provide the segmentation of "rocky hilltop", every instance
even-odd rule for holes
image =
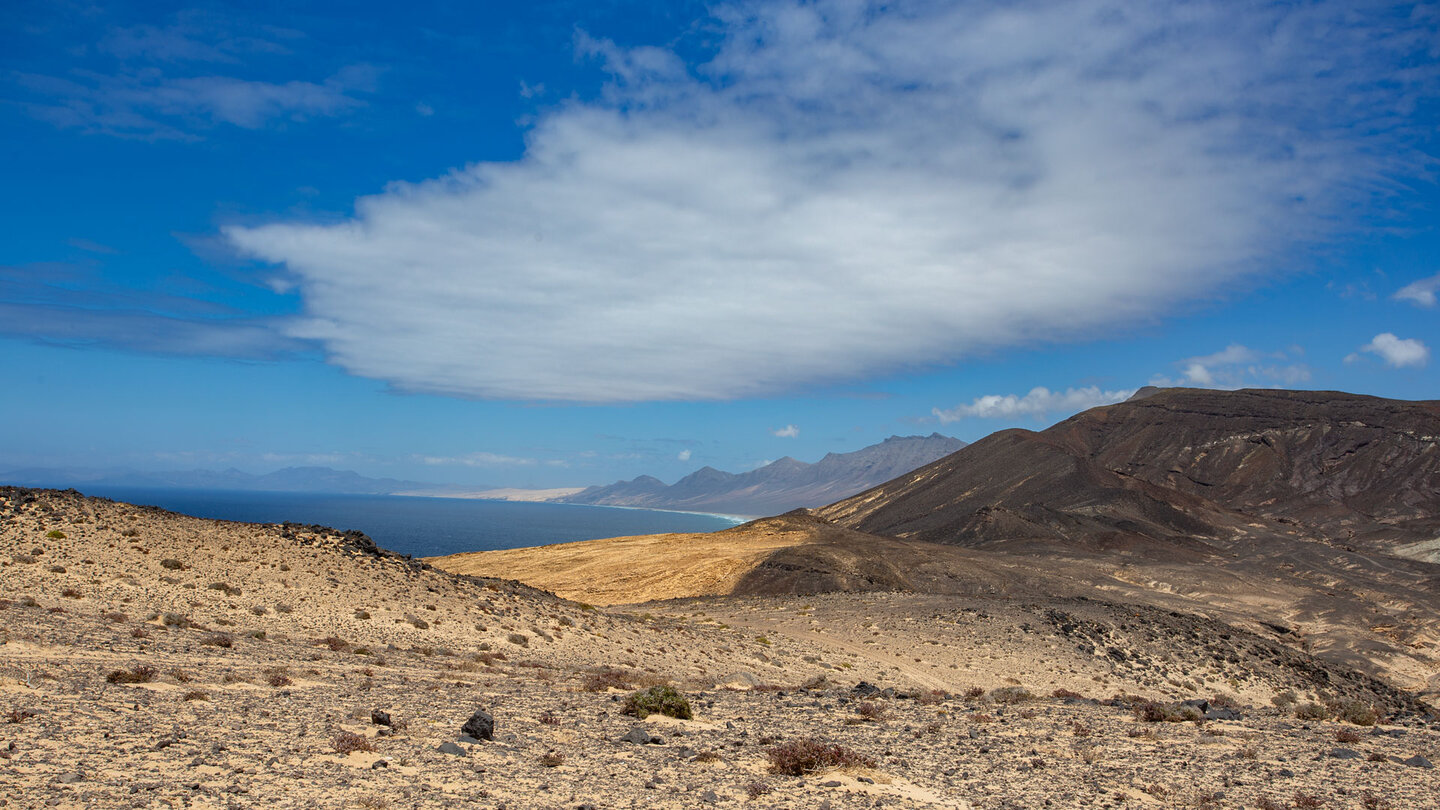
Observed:
[[[786,457],[747,473],[731,474],[707,466],[668,486],[648,475],[602,487],[592,487],[558,501],[571,503],[754,515],[773,515],[803,507],[820,506],[890,480],[965,447],[965,442],[935,433],[929,436],[891,437],[878,444],[848,453],[830,453],[813,465]]]

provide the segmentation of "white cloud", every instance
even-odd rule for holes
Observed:
[[[1403,287],[1393,295],[1396,300],[1409,301],[1419,306],[1426,307],[1434,307],[1437,302],[1437,292],[1440,292],[1440,273],[1430,277],[1416,281]]]
[[[487,452],[476,452],[460,456],[447,457],[433,456],[418,456],[417,460],[426,465],[439,466],[457,466],[480,467],[509,466],[533,466],[539,463],[536,459],[509,456]],[[554,466],[556,462],[545,462]]]
[[[677,459],[682,462],[690,460],[692,453],[691,449],[686,449],[681,451],[677,455]]]
[[[595,401],[707,399],[762,395],[955,361],[987,348],[1084,337],[1154,317],[1179,302],[1233,288],[1238,279],[1267,270],[1297,242],[1321,235],[1382,177],[1412,171],[1397,127],[1370,126],[1410,104],[1423,74],[1392,69],[1421,43],[1403,25],[1345,2],[1300,4],[1051,2],[914,4],[900,8],[846,0],[720,6],[718,49],[710,63],[689,67],[672,52],[582,39],[581,51],[602,60],[614,79],[599,99],[558,105],[538,117],[520,161],[471,165],[428,183],[401,183],[357,201],[354,218],[339,224],[286,223],[225,229],[231,242],[250,256],[285,266],[297,282],[305,313],[288,332],[317,342],[343,369],[409,390],[483,398]]]
[[[1221,351],[1208,355],[1187,358],[1175,364],[1181,369],[1181,376],[1176,379],[1162,374],[1152,377],[1148,384],[1161,387],[1190,387],[1234,389],[1250,386],[1266,387],[1299,385],[1309,380],[1312,372],[1303,363],[1287,363],[1291,355],[1304,353],[1297,346],[1289,351],[1262,352],[1237,344],[1232,344]]]
[[[1014,394],[1000,395],[988,395],[976,398],[969,405],[960,405],[948,410],[932,409],[933,415],[946,424],[968,418],[999,419],[1013,419],[1019,417],[1041,417],[1055,413],[1073,413],[1099,406],[1124,401],[1134,394],[1136,389],[1106,391],[1094,386],[1080,388],[1069,388],[1063,392],[1053,392],[1044,387],[1036,387],[1022,397]]]
[[[775,429],[771,431],[772,435],[783,438],[798,438],[800,431],[796,425],[788,424],[783,428]]]
[[[1402,339],[1391,333],[1380,333],[1367,344],[1359,349],[1360,352],[1372,353],[1379,357],[1389,366],[1398,368],[1405,367],[1422,367],[1428,362],[1429,348],[1419,339]],[[1346,358],[1347,362],[1352,362],[1359,357],[1355,353]]]

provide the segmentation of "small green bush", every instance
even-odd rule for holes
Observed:
[[[50,530],[46,535],[47,538],[54,539],[66,539],[66,534],[59,530]]]
[[[627,697],[623,713],[643,719],[652,714],[659,714],[675,718],[688,720],[693,718],[693,712],[687,699],[671,686],[665,685],[657,685],[644,690],[636,691]]]

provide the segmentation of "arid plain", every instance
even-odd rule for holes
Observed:
[[[773,807],[1430,807],[1439,797],[1430,764],[1440,758],[1440,733],[1413,695],[1304,651],[1302,640],[1257,633],[1179,611],[1054,595],[873,592],[806,596],[751,594],[607,608],[568,601],[510,581],[456,575],[375,549],[363,536],[310,527],[208,521],[61,492],[0,489],[0,592],[4,630],[0,647],[0,802],[9,807],[506,807],[510,808]],[[659,684],[674,686],[694,710],[692,719],[625,715],[627,695]],[[461,726],[479,709],[494,717],[493,741],[460,740]],[[809,743],[837,756],[795,760]]]

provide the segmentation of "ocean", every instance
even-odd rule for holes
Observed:
[[[383,548],[416,556],[435,556],[462,552],[517,548],[627,535],[715,531],[736,525],[740,520],[718,515],[579,505],[400,496],[334,495],[308,493],[85,487],[78,487],[85,494],[142,505],[150,505],[197,517],[260,523],[291,522],[361,530]]]

